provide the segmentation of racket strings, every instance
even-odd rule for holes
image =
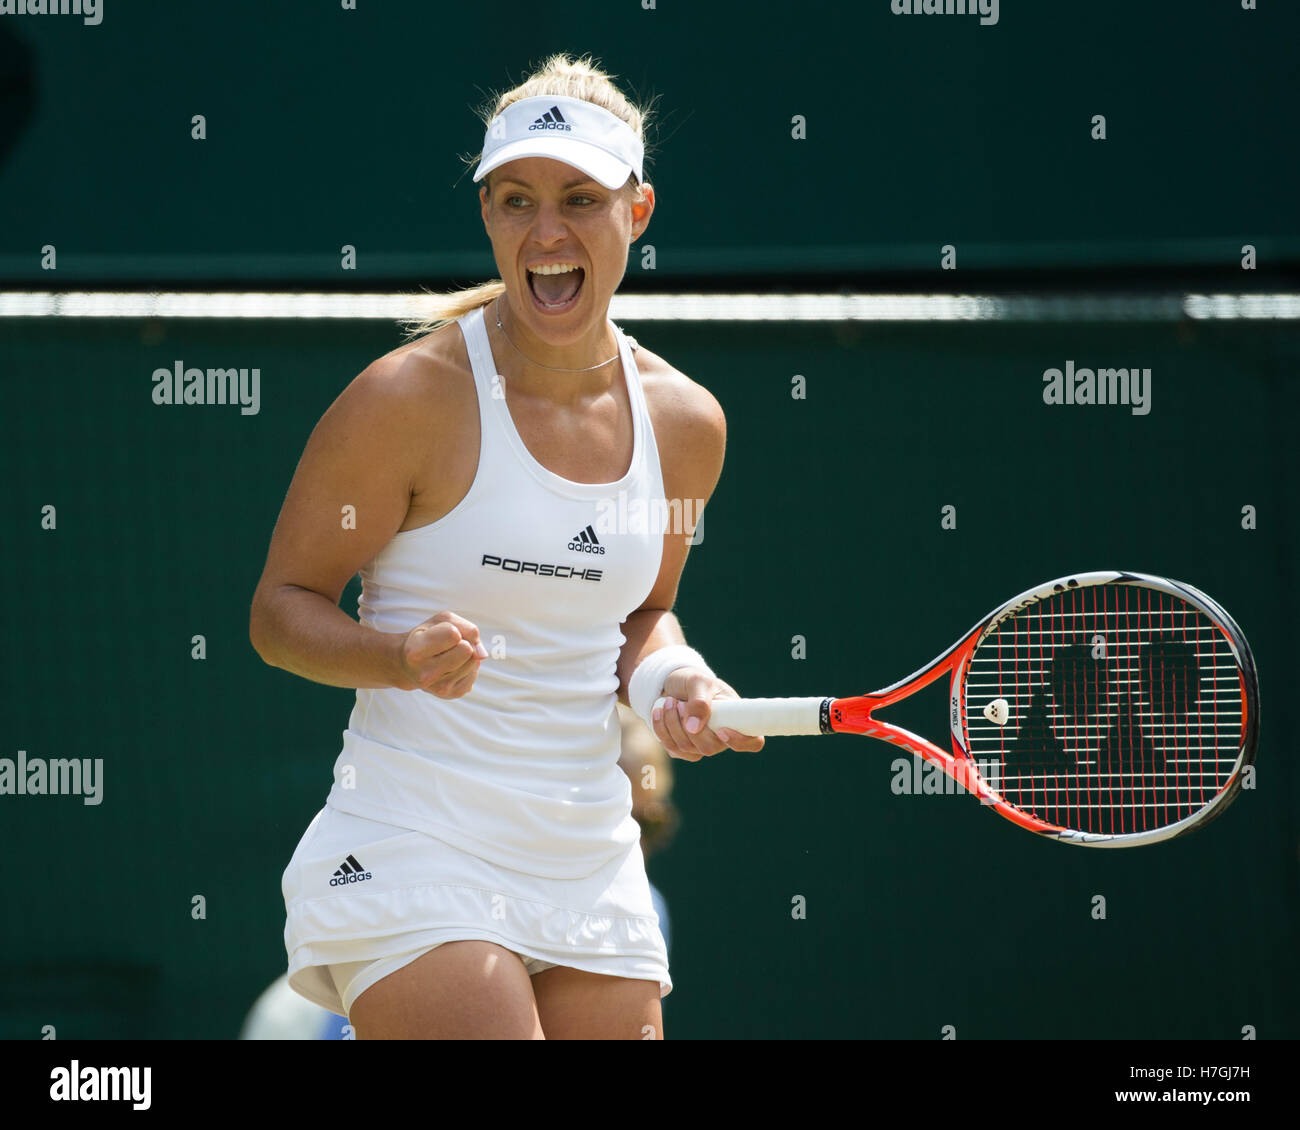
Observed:
[[[965,722],[969,750],[985,780],[1010,804],[1048,823],[1093,834],[1122,835],[1169,825],[1199,811],[1229,783],[1238,761],[1243,729],[1241,678],[1230,640],[1203,611],[1172,593],[1133,584],[1105,584],[1067,589],[1025,608],[992,629],[973,653],[965,678]],[[1001,717],[992,707],[1001,700],[1007,705]]]

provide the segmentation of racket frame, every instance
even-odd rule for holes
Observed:
[[[853,733],[884,740],[934,764],[982,802],[1018,826],[1064,843],[1094,847],[1128,847],[1168,840],[1202,826],[1224,811],[1240,790],[1244,767],[1253,763],[1258,739],[1259,711],[1257,676],[1252,653],[1240,628],[1217,602],[1190,585],[1148,574],[1134,572],[1102,571],[1076,574],[1038,585],[1001,604],[942,654],[907,677],[871,694],[844,698],[803,699],[719,700],[713,704],[712,726],[734,728],[746,733]],[[1227,640],[1237,664],[1240,679],[1243,723],[1238,755],[1228,780],[1204,806],[1175,823],[1137,832],[1105,834],[1066,828],[1042,820],[1008,802],[981,774],[979,761],[971,754],[964,688],[970,661],[985,638],[1007,620],[1038,603],[1066,591],[1104,584],[1131,584],[1163,591],[1197,608],[1211,620]],[[902,727],[874,718],[874,713],[928,686],[948,673],[951,752]],[[784,723],[784,728],[745,729],[756,718]]]

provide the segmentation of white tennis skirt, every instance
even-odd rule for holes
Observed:
[[[578,879],[543,878],[500,867],[426,834],[343,813],[327,805],[313,818],[281,879],[287,914],[285,934],[290,986],[300,995],[341,1016],[347,1013],[328,966],[382,960],[456,940],[487,939],[539,964],[562,965],[599,974],[659,981],[661,998],[671,991],[666,947],[653,906],[641,849],[636,842],[589,876]]]

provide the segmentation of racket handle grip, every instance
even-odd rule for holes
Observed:
[[[716,700],[711,704],[710,727],[715,730],[724,728],[752,736],[788,736],[821,734],[830,728],[823,726],[823,718],[827,716],[831,699],[823,697],[803,698],[724,699]],[[666,699],[660,697],[655,704],[655,708],[662,708]]]

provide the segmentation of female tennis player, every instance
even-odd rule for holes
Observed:
[[[288,491],[251,609],[250,639],[265,662],[320,683],[358,689],[331,790],[283,875],[290,982],[301,995],[349,1018],[358,1038],[661,1038],[660,998],[671,990],[666,951],[653,909],[627,779],[619,770],[619,698],[646,720],[671,754],[692,762],[727,749],[757,751],[763,739],[709,728],[710,701],[736,695],[686,643],[672,611],[691,531],[642,522],[611,529],[610,516],[661,513],[665,499],[708,500],[722,471],[726,423],[714,396],[623,334],[607,315],[632,245],[647,229],[656,201],[643,173],[643,116],[592,61],[559,55],[494,103],[474,178],[500,280],[445,297],[409,343],[371,364],[340,395],[313,430]],[[362,573],[358,623],[337,606],[348,580]]]

